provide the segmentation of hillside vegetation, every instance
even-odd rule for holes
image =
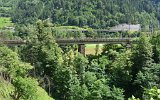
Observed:
[[[0,35],[1,40],[6,39],[18,39],[27,41],[27,44],[15,46],[0,44],[0,100],[80,100],[160,100],[160,33],[159,29],[160,13],[160,4],[159,0],[0,0]],[[89,55],[83,55],[78,52],[78,45],[63,45],[55,43],[57,38],[81,39],[90,38],[98,38],[98,36],[101,38],[107,38],[111,36],[114,38],[132,37],[132,39],[137,40],[137,44],[112,44],[97,45],[95,51],[88,49]],[[140,24],[142,28],[151,29],[154,31],[146,33],[145,31],[131,32],[114,32],[103,34],[100,32],[95,32],[94,29],[109,29],[113,26],[121,24],[121,23],[132,24]],[[15,25],[10,32],[9,29],[3,30],[5,26]],[[86,45],[86,47],[91,48],[96,45]],[[82,30],[87,30],[87,33],[83,32]],[[130,45],[131,49],[126,47]]]
[[[47,18],[51,19],[53,23],[60,25],[66,25],[79,26],[81,27],[86,26],[94,28],[106,28],[114,26],[118,24],[123,23],[141,24],[143,26],[141,27],[146,27],[150,25],[153,25],[153,27],[158,27],[158,21],[160,17],[160,13],[159,15],[160,10],[159,8],[160,4],[158,1],[148,0],[96,0],[51,0],[47,1],[41,0],[20,0],[20,1],[16,7],[12,17],[13,22],[24,24],[22,23],[32,23],[38,19],[47,19]]]

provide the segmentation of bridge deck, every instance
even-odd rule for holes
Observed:
[[[86,39],[58,39],[55,41],[59,44],[114,44],[129,43],[136,43],[136,41],[132,41],[132,38],[99,38],[95,39],[90,38]],[[4,44],[13,45],[18,45],[27,44],[27,41],[19,40],[0,40],[0,43]]]
[[[0,40],[0,44],[15,45],[20,45],[27,44],[27,42],[22,40]]]
[[[126,43],[130,43],[133,41],[129,38],[106,38],[108,39],[103,38],[95,39],[90,38],[86,39],[59,39],[55,41],[59,44],[117,44]]]

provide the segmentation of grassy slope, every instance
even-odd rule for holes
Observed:
[[[85,50],[86,55],[91,54],[95,55],[96,50],[95,52],[96,44],[86,44],[86,49],[85,47],[86,52]],[[102,52],[103,44],[99,44],[99,53],[101,53]]]

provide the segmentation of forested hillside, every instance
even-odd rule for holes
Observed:
[[[160,20],[160,3],[156,0],[103,0],[64,0],[33,0],[0,0],[0,6],[3,7],[12,7],[16,9],[12,10],[12,18],[13,22],[22,23],[20,24],[33,23],[37,20],[40,19],[45,19],[50,18],[55,24],[62,25],[81,26],[79,27],[86,26],[94,28],[107,28],[122,23],[137,24],[141,24],[143,28],[153,24],[155,26],[153,27],[158,27],[158,20]],[[5,9],[1,8],[1,12]]]
[[[11,39],[24,40],[28,43],[24,45],[8,45],[0,44],[0,100],[80,100],[160,100],[160,33],[159,29],[160,13],[160,4],[159,0],[0,0],[0,25],[0,40]],[[114,32],[108,35],[113,35],[114,38],[122,38],[131,37],[138,42],[135,44],[127,44],[123,43],[119,44],[107,44],[102,47],[100,53],[98,53],[99,47],[97,44],[95,54],[85,55],[78,52],[78,45],[61,45],[56,43],[56,38],[83,39],[88,38],[92,39],[101,34],[92,31],[95,29],[108,29],[113,26],[121,24],[121,23],[132,24],[140,24],[142,28],[153,28],[155,29],[152,34],[143,31],[132,34],[132,32]],[[10,26],[11,24],[14,31],[11,32],[3,31],[5,26]],[[79,31],[67,31],[70,29],[75,29]],[[87,29],[85,34],[80,30]],[[107,37],[101,36],[102,39]],[[7,22],[3,20],[7,18]]]
[[[124,23],[141,24],[143,28],[148,26],[147,25],[153,24],[155,28],[156,27],[158,26],[158,21],[160,16],[159,11],[160,11],[159,7],[160,5],[158,1],[146,0],[94,0],[48,0],[20,0],[20,1],[16,7],[14,12],[12,16],[12,20],[15,22],[20,23],[32,23],[38,19],[45,19],[49,18],[51,19],[53,23],[60,25],[69,25],[80,26],[80,27],[84,26],[88,26],[94,28],[107,28],[113,26],[114,26],[120,23]]]

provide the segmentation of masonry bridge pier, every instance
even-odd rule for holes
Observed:
[[[76,44],[78,45],[78,51],[83,54],[85,54],[85,44],[124,44],[129,45],[137,43],[135,42],[137,41],[133,41],[132,38],[86,38],[82,39],[78,38],[79,39],[56,39],[56,42],[61,45],[65,45]],[[0,43],[8,45],[27,45],[28,43],[27,41],[21,40],[0,40]]]

